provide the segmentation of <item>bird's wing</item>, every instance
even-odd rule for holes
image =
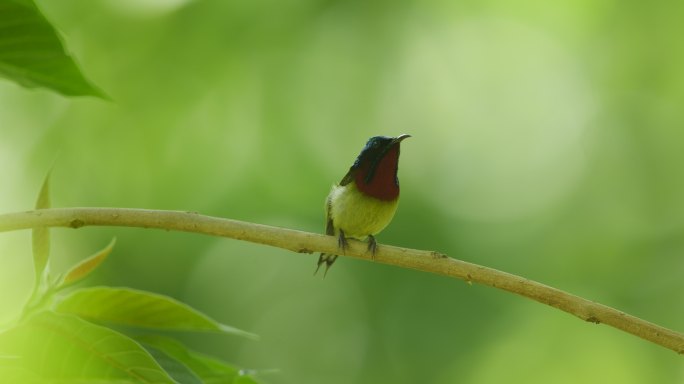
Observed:
[[[344,186],[348,184],[352,181],[353,181],[356,173],[356,169],[353,165],[348,172],[339,183],[340,186]]]
[[[331,198],[329,195],[326,202],[326,234],[329,235],[334,235],[334,228],[332,219],[331,214]]]

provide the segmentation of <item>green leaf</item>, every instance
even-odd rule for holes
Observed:
[[[0,354],[17,355],[18,359],[4,359],[0,361],[0,377],[5,382],[20,383],[38,378],[40,383],[51,382],[90,383],[176,383],[155,361],[146,350],[130,338],[105,327],[98,326],[71,315],[62,315],[47,311],[38,313],[16,327],[0,334]],[[9,382],[8,377],[13,377]]]
[[[239,375],[239,370],[232,366],[219,360],[213,358],[188,349],[184,345],[177,341],[167,337],[155,335],[140,336],[135,338],[146,348],[154,348],[181,363],[190,370],[207,384],[232,384]]]
[[[42,283],[44,274],[49,260],[50,244],[49,227],[42,227],[32,229],[32,244],[34,264],[35,276],[36,276],[35,285],[37,287]],[[49,171],[44,180],[34,208],[39,209],[45,209],[50,208],[50,200],[49,185],[50,173]]]
[[[62,288],[77,282],[85,278],[94,270],[106,259],[113,249],[116,239],[114,238],[105,248],[97,252],[86,259],[73,266],[64,276],[63,280],[59,283],[59,287]]]
[[[259,384],[251,376],[245,375],[240,375],[242,376],[238,376],[234,379],[233,384]]]
[[[31,0],[0,0],[0,75],[12,80],[26,87],[45,87],[66,95],[74,96],[79,95],[89,95],[101,97],[105,97],[103,93],[97,89],[84,77],[71,57],[66,53],[59,36],[57,32]]]
[[[20,367],[10,366],[6,366],[0,363],[0,375],[4,381],[10,383],[33,384],[44,384],[45,382],[41,377],[35,374],[27,369]]]
[[[142,345],[165,371],[175,380],[180,383],[187,384],[203,384],[204,382],[185,365],[167,354],[163,351],[151,346],[142,344]]]
[[[256,335],[220,323],[185,304],[166,296],[127,288],[99,287],[93,287],[77,290],[64,298],[56,305],[56,310],[66,313],[72,313],[88,319],[121,325],[169,330],[198,331],[213,331],[238,335],[255,339]]]

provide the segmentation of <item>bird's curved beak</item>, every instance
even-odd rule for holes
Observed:
[[[402,134],[393,139],[392,142],[393,144],[398,143],[402,141],[407,138],[411,137],[411,135],[406,134]]]

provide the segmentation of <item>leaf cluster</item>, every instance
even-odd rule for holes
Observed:
[[[65,272],[54,277],[50,270],[50,235],[48,227],[32,230],[33,256],[36,278],[32,294],[19,319],[0,334],[0,377],[4,382],[19,383],[44,383],[48,382],[71,383],[226,383],[255,383],[253,371],[241,369],[231,364],[192,350],[170,336],[168,331],[212,332],[235,335],[255,339],[255,335],[221,323],[183,303],[166,296],[130,288],[101,286],[77,288],[73,286],[92,274],[113,251],[115,240],[111,241],[106,247],[74,265]],[[39,210],[50,208],[48,175],[43,183],[35,208]]]
[[[73,287],[93,273],[113,251],[115,238],[104,248],[58,275],[50,272],[50,231],[45,227],[33,229],[32,237],[35,285],[19,319],[0,333],[0,377],[4,383],[43,383],[47,382],[70,383],[253,383],[255,371],[244,370],[220,360],[189,349],[172,337],[159,335],[159,331],[213,332],[240,336],[255,339],[255,335],[221,323],[183,303],[166,296],[124,287]],[[44,87],[68,96],[90,95],[107,98],[103,92],[86,79],[65,47],[55,27],[51,25],[32,0],[0,0],[0,75],[26,87]],[[50,209],[49,173],[39,193],[35,209]]]

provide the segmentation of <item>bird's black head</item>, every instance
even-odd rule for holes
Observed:
[[[354,165],[357,166],[364,162],[370,162],[370,163],[378,161],[382,156],[389,148],[393,142],[394,138],[385,136],[374,136],[369,139],[357,158]]]
[[[367,142],[347,174],[340,184],[344,185],[354,180],[361,189],[367,191],[372,194],[392,196],[398,193],[398,180],[396,175],[398,167],[399,147],[400,142],[411,135],[404,134],[397,137],[377,136],[371,137]],[[373,191],[367,189],[372,187]],[[375,176],[380,174],[380,178]]]
[[[352,169],[360,168],[363,164],[368,164],[369,168],[369,172],[366,176],[366,183],[369,183],[375,173],[375,169],[380,162],[394,145],[399,143],[406,138],[411,137],[410,135],[404,134],[397,137],[377,136],[371,137],[367,142],[352,167]]]

